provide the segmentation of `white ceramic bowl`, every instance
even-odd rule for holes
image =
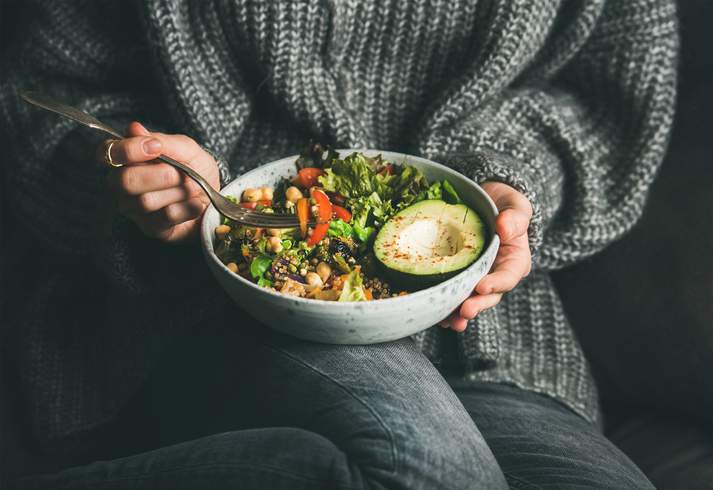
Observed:
[[[214,230],[221,220],[214,207],[210,206],[203,218],[201,232],[202,246],[208,265],[222,286],[238,305],[268,326],[290,335],[315,342],[345,344],[368,344],[389,341],[409,336],[432,326],[447,316],[469,296],[475,285],[489,270],[495,258],[500,241],[493,231],[497,211],[493,202],[482,189],[470,179],[440,164],[418,157],[385,151],[349,149],[338,151],[344,156],[354,151],[360,151],[370,156],[380,154],[389,162],[411,164],[421,170],[430,182],[447,178],[457,191],[465,203],[479,214],[489,230],[483,253],[473,264],[452,278],[429,288],[403,296],[366,302],[334,302],[301,298],[284,295],[259,286],[229,271],[214,253]],[[262,166],[242,175],[223,188],[222,194],[238,196],[247,187],[275,186],[281,178],[295,176],[295,155]]]

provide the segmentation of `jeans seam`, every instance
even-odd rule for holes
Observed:
[[[373,410],[371,406],[354,393],[345,385],[336,380],[288,352],[280,348],[270,344],[266,344],[266,347],[283,354],[299,364],[307,368],[341,388],[347,394],[362,405],[376,420],[388,438],[391,452],[390,473],[394,474],[397,470],[397,451],[392,432],[385,423],[378,413]]]

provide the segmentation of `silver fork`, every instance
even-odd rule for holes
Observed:
[[[219,213],[228,218],[250,227],[271,228],[293,228],[299,226],[298,218],[292,214],[271,214],[245,209],[223,196],[210,185],[203,177],[188,166],[165,155],[160,155],[157,159],[176,168],[190,177],[201,187]],[[121,133],[87,113],[74,107],[64,104],[44,95],[33,92],[21,92],[20,96],[27,102],[43,109],[56,113],[93,129],[105,132],[118,139],[125,138]],[[308,224],[314,224],[313,220]]]

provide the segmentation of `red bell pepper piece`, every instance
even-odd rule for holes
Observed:
[[[348,223],[352,220],[352,215],[346,208],[333,204],[332,207],[332,213],[334,218],[340,219]]]
[[[316,217],[318,224],[313,228],[312,233],[307,240],[307,245],[313,246],[320,242],[326,235],[329,228],[329,222],[332,217],[332,205],[327,196],[323,191],[313,187],[311,193],[313,199],[316,201],[317,211],[317,215]]]
[[[318,177],[324,174],[324,172],[322,169],[311,167],[299,169],[297,179],[297,184],[303,188],[308,189],[318,184]]]

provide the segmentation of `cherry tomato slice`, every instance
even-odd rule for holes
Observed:
[[[316,218],[319,223],[313,228],[312,233],[307,240],[307,245],[313,246],[320,242],[326,235],[329,228],[329,222],[332,217],[332,205],[327,196],[324,192],[316,188],[312,188],[311,193],[312,197],[316,202],[317,210],[317,214]]]
[[[328,231],[329,227],[329,223],[322,223],[317,225],[312,229],[312,233],[309,237],[306,242],[308,246],[313,246],[320,242],[326,235]]]
[[[352,215],[346,208],[332,204],[332,213],[334,218],[340,219],[348,223],[352,220]]]
[[[317,210],[317,214],[316,218],[319,223],[327,223],[331,220],[332,216],[332,205],[327,195],[321,190],[317,188],[311,188],[311,194],[312,198],[316,201]]]

